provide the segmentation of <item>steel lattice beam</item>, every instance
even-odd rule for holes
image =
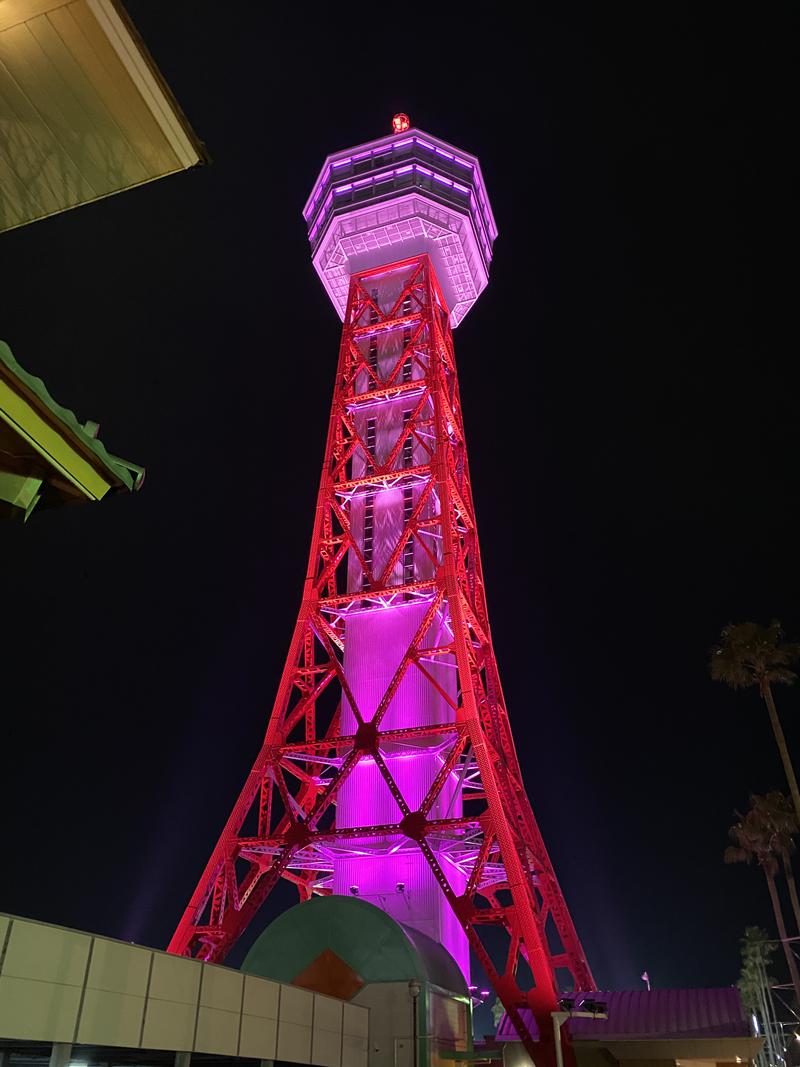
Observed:
[[[415,850],[426,862],[525,1044],[538,1063],[553,1059],[550,1013],[558,1007],[557,967],[569,970],[576,990],[596,988],[524,789],[491,639],[449,316],[428,256],[421,256],[352,277],[302,603],[263,744],[228,821],[170,943],[169,951],[212,961],[222,961],[282,876],[297,885],[301,900],[330,889],[331,872],[357,841],[375,842],[382,855]],[[420,621],[375,708],[360,707],[345,665],[349,619],[364,611],[397,610],[408,604],[422,605]],[[363,495],[402,490],[413,479],[417,494],[381,567],[374,569],[363,536],[354,527],[354,501]],[[343,827],[336,822],[336,807],[349,775],[371,762],[397,805],[398,819]],[[449,712],[450,722],[381,728],[407,673],[416,672]],[[392,404],[398,396],[412,406],[380,461],[357,423],[368,404]],[[423,751],[437,762],[420,806],[409,806],[397,781],[398,757]],[[368,365],[361,345],[400,329],[408,341],[387,372]],[[383,311],[369,294],[372,279],[393,272],[405,279],[399,297]],[[493,961],[479,934],[486,925],[506,931],[509,946],[502,967]],[[398,579],[398,569],[408,542],[416,544],[430,576]],[[457,789],[464,813],[436,818],[435,804]],[[519,1011],[531,1007],[543,1039],[535,1043]],[[404,360],[414,359],[414,380],[397,382]],[[449,688],[436,671],[451,666],[458,682]],[[341,730],[343,704],[354,718],[355,730]],[[461,888],[454,890],[448,869],[461,871]],[[554,950],[548,938],[548,923],[560,944]],[[522,963],[532,976],[532,985],[521,980]],[[399,464],[414,448],[413,464]]]

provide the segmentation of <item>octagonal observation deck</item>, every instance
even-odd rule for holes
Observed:
[[[328,156],[303,211],[315,267],[340,317],[344,320],[350,274],[425,253],[430,255],[450,313],[453,328],[459,324],[487,284],[493,245],[498,233],[477,158],[425,132],[412,128]]]

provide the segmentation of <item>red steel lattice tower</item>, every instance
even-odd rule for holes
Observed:
[[[477,159],[396,119],[393,135],[327,158],[305,210],[315,267],[344,322],[322,474],[302,603],[262,748],[170,944],[169,951],[220,962],[281,878],[294,882],[303,900],[315,893],[357,893],[445,944],[468,978],[470,948],[478,959],[527,1048],[539,1064],[552,1061],[552,1021],[562,982],[579,991],[595,985],[524,789],[491,639],[451,331],[485,288],[496,230]],[[503,932],[503,961],[484,946],[486,927]]]

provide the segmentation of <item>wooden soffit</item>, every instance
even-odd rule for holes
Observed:
[[[121,4],[114,0],[0,0],[0,232],[208,161],[206,154]]]

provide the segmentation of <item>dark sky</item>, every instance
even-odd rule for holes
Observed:
[[[657,986],[731,984],[738,975],[738,939],[747,923],[771,924],[768,892],[758,871],[722,865],[727,827],[750,791],[784,786],[766,715],[755,693],[733,694],[707,679],[708,650],[726,621],[779,619],[800,637],[800,571],[797,565],[797,397],[786,379],[797,348],[790,281],[778,264],[793,180],[779,146],[796,136],[786,56],[788,4],[741,16],[715,5],[626,5],[532,13],[532,30],[502,14],[432,16],[426,7],[402,8],[387,25],[351,8],[276,17],[276,6],[127,0],[129,12],[215,162],[3,236],[2,332],[18,359],[82,418],[98,419],[106,445],[149,469],[142,493],[2,525],[5,713],[1,786],[4,856],[0,909],[158,946],[166,944],[259,746],[299,603],[337,353],[339,322],[311,267],[301,209],[326,153],[388,133],[391,114],[405,109],[417,125],[480,156],[499,228],[490,286],[455,335],[494,638],[525,782],[600,986],[635,987],[645,966]],[[777,693],[792,748],[800,743],[800,692]]]

